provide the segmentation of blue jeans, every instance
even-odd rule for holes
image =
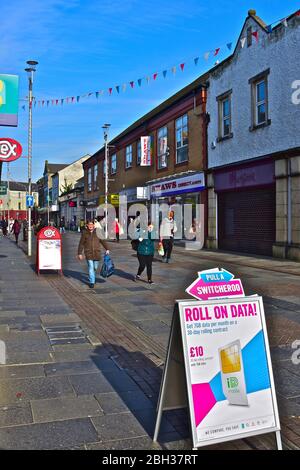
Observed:
[[[97,270],[99,265],[99,261],[93,260],[87,260],[89,275],[89,283],[91,284],[95,284],[95,274]]]

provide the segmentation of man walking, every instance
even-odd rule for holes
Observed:
[[[173,247],[174,235],[177,231],[177,227],[176,223],[174,219],[174,212],[170,211],[167,217],[164,218],[161,224],[160,231],[160,240],[163,244],[164,252],[163,261],[169,264],[170,260]]]
[[[108,247],[104,240],[102,240],[96,235],[95,225],[93,221],[89,220],[86,225],[86,229],[82,233],[78,248],[78,258],[80,261],[83,260],[83,251],[87,260],[89,275],[89,287],[94,289],[95,281],[95,274],[98,268],[101,255],[101,248],[103,247],[106,251],[107,255],[109,252]]]

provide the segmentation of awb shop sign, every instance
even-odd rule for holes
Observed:
[[[169,196],[177,194],[186,193],[191,193],[205,189],[205,180],[204,173],[197,173],[191,175],[176,179],[172,179],[164,181],[157,182],[151,186],[151,197],[156,197]]]
[[[15,75],[6,75],[0,74],[0,126],[18,126],[18,97],[19,81],[19,77]]]

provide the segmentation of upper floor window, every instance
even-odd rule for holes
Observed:
[[[251,92],[252,106],[251,105],[252,113],[252,121],[251,125],[250,130],[255,130],[255,128],[267,125],[269,125],[271,122],[268,115],[268,75],[270,71],[269,69],[265,71],[249,80],[251,88]]]
[[[88,178],[88,190],[89,192],[92,191],[92,168],[90,168],[92,167],[88,168],[88,174],[87,172]]]
[[[125,167],[128,168],[132,167],[132,145],[130,145],[126,147],[126,160]]]
[[[168,164],[167,160],[168,148],[168,130],[166,125],[158,130],[157,139],[157,151],[158,165],[158,169],[160,169],[167,168]]]
[[[93,171],[94,175],[94,190],[95,190],[99,189],[98,182],[98,164],[94,165],[94,173]]]
[[[226,139],[227,138],[232,137],[232,133],[231,104],[231,100],[232,90],[230,90],[217,97],[218,105],[218,140]]]
[[[137,165],[140,165],[141,163],[141,140],[140,138],[137,142]]]
[[[176,120],[176,164],[184,162],[188,160],[188,119],[187,115],[184,115]]]
[[[115,154],[114,153],[111,157],[111,174],[116,174],[117,170],[117,155]]]

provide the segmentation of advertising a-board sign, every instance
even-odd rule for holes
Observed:
[[[40,270],[56,270],[62,272],[62,253],[61,236],[59,231],[55,227],[50,226],[44,228],[40,230],[37,236],[37,261],[36,266],[37,272],[39,275]]]
[[[239,297],[236,296],[236,289],[233,275],[227,271],[216,268],[198,273],[198,278],[191,286],[200,286],[199,290],[189,293],[199,295],[200,300],[192,300],[188,299],[177,301],[175,305],[166,360],[158,404],[158,413],[153,441],[157,440],[161,418],[163,411],[186,407],[189,409],[191,430],[194,448],[272,432],[276,432],[278,450],[282,448],[280,433],[280,426],[262,296],[245,296],[243,288]]]

